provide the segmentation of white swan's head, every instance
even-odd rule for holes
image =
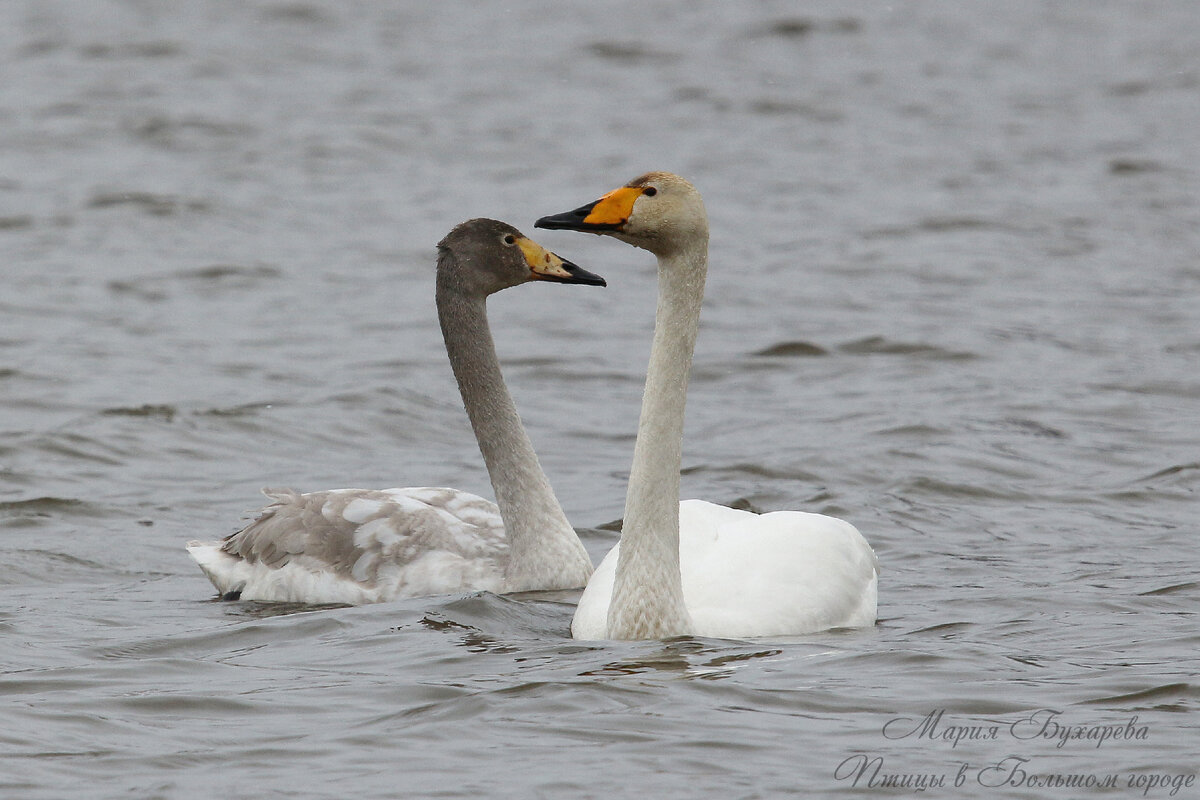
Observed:
[[[508,287],[534,280],[605,286],[604,278],[587,271],[547,250],[510,225],[496,220],[477,218],[459,224],[438,243],[439,257],[438,262],[439,282],[447,281],[473,293],[485,296]]]
[[[664,172],[650,172],[635,179],[624,186],[609,192],[594,202],[568,212],[541,218],[534,225],[540,228],[589,232],[609,235],[659,255],[665,255],[690,246],[707,245],[708,237],[707,217],[701,195],[689,181],[675,174]]]

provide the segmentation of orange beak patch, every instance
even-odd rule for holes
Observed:
[[[583,223],[587,225],[619,226],[625,223],[631,215],[635,201],[642,194],[642,189],[631,187],[621,187],[603,195],[594,205],[590,213],[583,219]]]

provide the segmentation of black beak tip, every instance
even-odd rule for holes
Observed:
[[[564,261],[564,266],[571,275],[571,282],[579,284],[606,287],[607,283],[604,278],[596,274],[583,269],[572,263]]]
[[[596,203],[592,203],[567,212],[543,217],[535,221],[535,228],[558,230],[588,231],[590,227],[585,221]]]
[[[563,214],[543,217],[537,220],[534,225],[535,228],[554,230],[569,230],[574,229],[573,220],[569,218],[569,214]]]

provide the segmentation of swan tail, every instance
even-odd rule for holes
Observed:
[[[238,599],[247,582],[249,576],[242,574],[247,568],[244,560],[230,554],[222,549],[222,542],[207,542],[195,540],[187,542],[186,550],[215,588],[222,599]]]

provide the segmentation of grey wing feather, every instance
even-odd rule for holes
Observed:
[[[401,568],[434,551],[464,559],[504,561],[508,545],[496,505],[480,497],[453,489],[420,488],[380,490],[344,489],[301,494],[287,489],[267,489],[263,491],[272,501],[249,525],[222,541],[222,550],[236,557],[277,569],[294,561],[314,569],[327,570],[356,581],[370,583],[377,580],[380,569]]]

